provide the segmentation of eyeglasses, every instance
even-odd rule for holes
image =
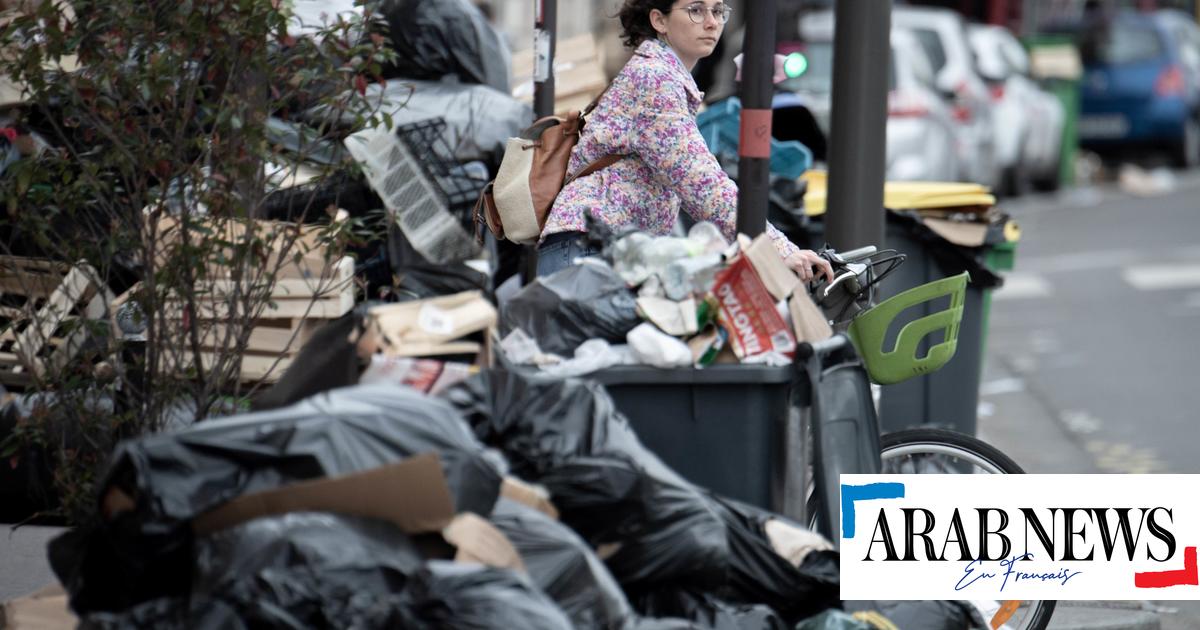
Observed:
[[[700,3],[695,3],[684,7],[680,7],[672,10],[685,10],[693,23],[698,24],[704,23],[707,14],[711,14],[715,21],[721,24],[726,24],[733,9],[725,4],[718,4],[708,7]]]

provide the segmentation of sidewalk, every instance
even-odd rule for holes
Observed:
[[[1092,458],[1059,421],[1058,415],[1039,394],[1036,384],[1026,382],[1004,364],[1002,355],[991,351],[986,359],[980,397],[979,436],[1009,455],[1029,473],[1099,473]],[[1059,602],[1049,629],[1054,630],[1187,630],[1200,628],[1200,602]]]

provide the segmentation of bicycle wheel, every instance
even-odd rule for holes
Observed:
[[[977,438],[953,431],[929,428],[920,428],[889,433],[881,436],[881,455],[882,473],[890,474],[1024,474],[1024,470],[1014,461],[1000,450]],[[993,620],[1001,620],[1000,630],[1043,630],[1050,622],[1056,603],[1052,601],[996,601],[992,602],[972,602],[989,623]]]
[[[1008,456],[988,443],[968,435],[949,430],[930,428],[917,428],[888,433],[881,436],[881,450],[882,472],[889,474],[1024,474],[1024,470]]]

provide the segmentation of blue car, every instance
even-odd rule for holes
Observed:
[[[1150,12],[1120,11],[1100,19],[1086,20],[1076,31],[1085,67],[1081,82],[1081,109],[1078,129],[1081,146],[1106,154],[1141,147],[1169,150],[1177,165],[1190,168],[1200,164],[1200,29],[1186,13],[1170,10]]]

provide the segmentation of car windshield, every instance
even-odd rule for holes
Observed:
[[[1081,51],[1085,63],[1094,64],[1124,64],[1155,60],[1164,56],[1165,50],[1159,34],[1156,29],[1149,25],[1116,23],[1108,30],[1098,30],[1085,34],[1081,43]]]
[[[814,93],[830,93],[832,88],[832,67],[833,47],[832,42],[808,42],[802,50],[808,61],[807,70],[801,76],[787,80],[781,84],[782,89]]]

